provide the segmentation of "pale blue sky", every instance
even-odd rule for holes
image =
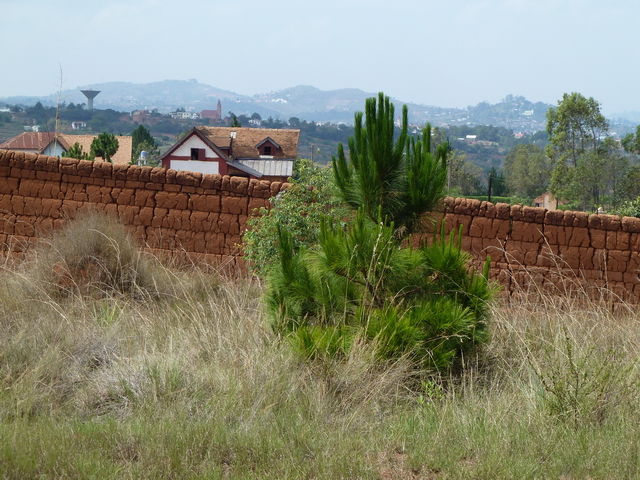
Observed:
[[[58,90],[60,64],[66,89],[109,81],[144,83],[169,79],[191,79],[248,96],[298,85],[312,85],[324,90],[352,87],[371,92],[381,91],[400,100],[444,107],[465,107],[485,100],[495,104],[508,94],[522,95],[533,101],[555,103],[566,92],[576,91],[599,100],[606,114],[640,109],[638,90],[640,62],[636,55],[639,37],[640,2],[636,0],[603,1],[587,0],[400,0],[393,1],[335,0],[217,0],[213,1],[137,0],[119,1],[55,0],[0,0],[0,43],[2,47],[0,97],[16,95],[50,95]]]

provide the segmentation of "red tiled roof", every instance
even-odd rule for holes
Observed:
[[[5,149],[40,153],[55,139],[55,132],[25,132],[1,144],[0,149]],[[97,135],[72,135],[58,133],[58,140],[61,146],[67,150],[73,146],[76,142],[83,147],[83,152],[89,153],[91,148],[91,144]],[[131,161],[132,151],[132,137],[128,136],[116,136],[119,143],[119,147],[116,153],[112,158],[113,164],[127,164]]]
[[[44,149],[55,137],[55,132],[25,132],[1,144],[0,145],[0,149],[21,150],[33,151],[38,153]]]
[[[270,129],[250,128],[220,127],[198,127],[198,130],[219,148],[227,148],[231,145],[231,156],[234,158],[258,158],[259,156],[257,145],[261,144],[265,139],[269,138],[276,142],[282,150],[274,153],[274,158],[282,158],[295,159],[297,155],[297,151],[300,131],[292,129]],[[235,138],[231,141],[231,132],[235,132]]]

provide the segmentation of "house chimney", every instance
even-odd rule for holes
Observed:
[[[233,141],[236,137],[236,131],[231,131],[230,134],[230,139],[229,152],[229,156],[232,157],[233,155],[233,148],[232,150]]]

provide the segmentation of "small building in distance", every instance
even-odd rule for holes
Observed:
[[[217,109],[215,110],[202,110],[201,114],[200,114],[202,119],[207,119],[217,121],[221,121],[222,119],[222,109],[220,100],[218,100],[217,105]]]
[[[211,174],[242,176],[270,180],[284,181],[293,174],[293,163],[296,158],[300,131],[291,129],[264,129],[225,127],[195,127],[161,156],[162,167]]]
[[[538,197],[534,199],[534,207],[540,207],[544,208],[548,210],[555,210],[558,206],[558,202],[553,196],[550,192],[546,192]]]

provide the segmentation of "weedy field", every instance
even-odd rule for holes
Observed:
[[[382,364],[365,345],[353,349],[348,357],[308,361],[294,354],[286,340],[273,335],[261,303],[263,287],[257,279],[227,278],[193,268],[165,266],[136,249],[116,224],[95,217],[63,231],[21,265],[5,264],[0,278],[0,475],[4,478],[400,478],[417,479],[488,478],[637,478],[640,446],[639,356],[640,320],[635,306],[575,297],[552,297],[534,292],[494,303],[490,324],[492,340],[464,364],[459,373],[448,375],[417,371],[408,359]]]

